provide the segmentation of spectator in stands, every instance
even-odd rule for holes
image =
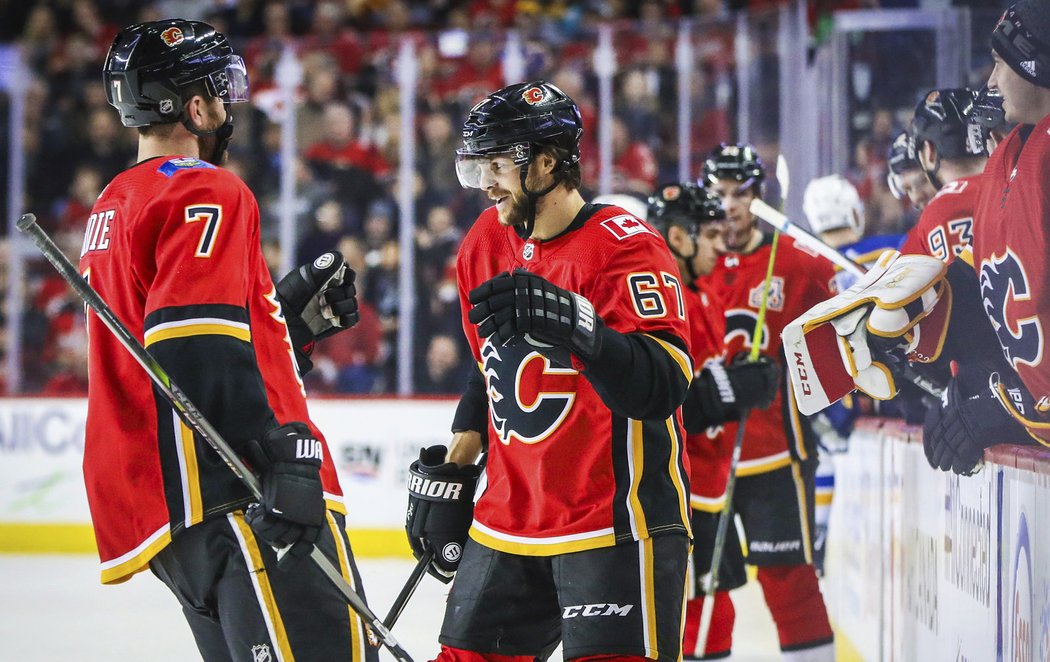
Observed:
[[[353,112],[347,104],[335,101],[327,106],[324,113],[324,139],[308,147],[302,155],[313,170],[318,179],[332,183],[339,198],[360,219],[369,202],[375,197],[379,188],[378,182],[389,175],[391,168],[373,146],[361,143],[356,138]]]
[[[463,385],[467,382],[469,368],[462,360],[463,353],[453,336],[444,334],[431,336],[426,352],[424,364],[415,381],[415,392],[423,394],[462,394]]]
[[[313,215],[314,224],[310,231],[300,239],[297,249],[296,264],[308,263],[315,256],[334,249],[346,231],[343,208],[338,200],[327,200],[317,207]]]
[[[612,128],[613,168],[613,191],[619,193],[628,193],[638,195],[646,195],[655,188],[658,171],[655,155],[650,147],[631,133],[622,118],[614,116]]]
[[[421,126],[417,169],[422,173],[427,195],[437,197],[450,197],[460,195],[461,188],[458,182],[454,169],[449,167],[446,161],[448,154],[454,154],[459,142],[451,118],[447,112],[437,110],[424,115]]]

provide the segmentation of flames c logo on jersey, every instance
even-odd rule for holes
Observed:
[[[1009,248],[1002,258],[993,254],[990,258],[982,261],[980,271],[980,283],[983,307],[993,326],[1007,359],[1016,367],[1020,364],[1035,366],[1040,363],[1043,349],[1043,335],[1039,318],[1034,316],[1019,319],[1012,305],[1031,299],[1031,289],[1023,264]]]
[[[549,437],[563,422],[571,410],[576,398],[575,381],[579,373],[571,368],[554,367],[549,360],[527,343],[498,348],[486,339],[481,349],[482,367],[485,378],[491,420],[499,440],[507,446],[513,437],[527,444],[537,443]]]

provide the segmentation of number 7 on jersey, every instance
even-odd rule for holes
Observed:
[[[185,208],[185,222],[190,223],[204,221],[201,236],[195,253],[195,257],[211,257],[222,218],[222,207],[217,205],[192,205]]]

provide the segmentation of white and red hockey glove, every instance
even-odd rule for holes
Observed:
[[[782,333],[787,369],[800,411],[807,416],[816,413],[857,388],[879,401],[889,399],[898,393],[887,350],[897,350],[910,360],[929,361],[936,359],[943,345],[951,306],[951,290],[944,278],[945,264],[931,256],[901,255],[895,251],[888,251],[880,257],[875,266],[844,292],[812,308],[786,326]]]

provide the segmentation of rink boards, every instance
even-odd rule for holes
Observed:
[[[851,437],[849,453],[836,457],[836,485],[830,534],[826,597],[839,634],[845,636],[862,659],[891,661],[1050,662],[1050,448],[999,446],[988,452],[983,470],[968,478],[932,470],[926,462],[920,440],[921,430],[893,422],[866,420]]]
[[[990,461],[977,476],[963,478],[934,471],[926,463],[916,429],[893,422],[862,420],[846,454],[838,457],[825,592],[837,631],[856,658],[868,660],[981,662],[1002,661],[1050,662],[1050,450],[998,447],[989,452]],[[0,552],[95,551],[81,473],[85,402],[78,399],[0,399]],[[351,541],[360,556],[409,556],[403,533],[406,470],[421,446],[448,442],[455,400],[357,399],[353,400],[311,400],[310,413],[327,438],[347,499]]]

